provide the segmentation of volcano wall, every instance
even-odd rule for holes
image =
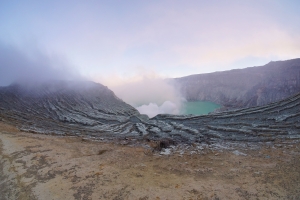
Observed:
[[[222,105],[229,108],[242,108],[256,106],[260,106],[283,99],[300,92],[300,59],[295,59],[291,60],[271,62],[263,66],[257,67],[252,67],[244,69],[237,69],[228,71],[205,74],[193,75],[185,77],[173,79],[175,85],[180,91],[184,98],[185,98],[189,101],[211,101]]]

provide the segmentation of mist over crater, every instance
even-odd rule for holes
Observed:
[[[180,95],[179,90],[178,91],[171,81],[168,81],[162,78],[144,78],[138,81],[125,83],[121,85],[115,86],[109,86],[115,93],[119,97],[124,101],[137,109],[141,114],[147,114],[150,118],[155,116],[158,114],[173,114],[175,115],[182,114],[183,105],[186,100]]]

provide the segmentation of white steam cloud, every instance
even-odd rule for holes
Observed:
[[[109,82],[104,81],[115,93],[120,98],[134,107],[142,114],[146,114],[150,117],[154,117],[158,114],[181,114],[183,100],[181,96],[173,85],[173,84],[166,80],[153,73],[149,74],[139,75],[139,80],[135,77],[125,81],[121,84],[117,85],[109,84]],[[114,77],[118,82],[118,78]]]
[[[170,101],[166,101],[160,106],[159,106],[155,103],[150,103],[147,105],[143,105],[135,108],[142,114],[146,114],[151,118],[157,115],[158,114],[180,114],[180,106]]]

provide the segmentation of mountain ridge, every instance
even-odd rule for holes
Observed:
[[[265,105],[269,103],[281,100],[299,92],[300,92],[300,58],[283,61],[272,61],[265,65],[264,66],[250,67],[242,69],[235,69],[227,71],[202,74],[197,74],[173,79],[172,82],[186,100],[191,101],[211,101],[222,105],[224,109],[240,108]]]

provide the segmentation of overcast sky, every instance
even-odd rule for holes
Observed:
[[[178,77],[193,74],[227,70],[265,64],[271,60],[282,60],[300,57],[300,1],[282,0],[211,0],[207,1],[201,0],[164,0],[122,0],[118,1],[112,0],[103,1],[99,0],[65,0],[55,1],[51,0],[35,1],[28,0],[12,1],[0,0],[0,85],[8,84],[12,80],[23,76],[30,77],[58,77],[79,74],[90,79],[98,81],[108,85],[120,83],[125,80],[137,79],[145,75],[164,77]]]

